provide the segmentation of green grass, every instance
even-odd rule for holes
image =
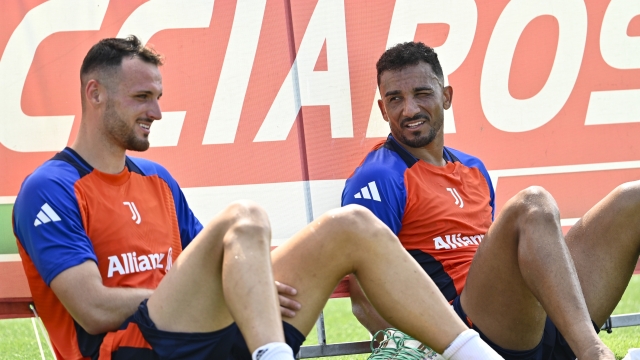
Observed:
[[[12,360],[17,359],[41,359],[33,331],[33,327],[30,319],[16,319],[14,320],[0,320],[0,359]],[[357,321],[351,313],[349,299],[331,299],[325,309],[325,326],[327,330],[327,343],[368,340],[369,336],[367,332]],[[640,347],[640,326],[626,328],[614,329],[612,335],[602,331],[600,336],[607,345],[615,352],[617,359],[622,359],[626,354],[629,348]],[[640,312],[640,276],[633,276],[628,288],[613,314],[619,314]],[[317,336],[314,328],[303,345],[317,344]],[[366,359],[367,355],[321,358],[330,360],[351,359]],[[53,359],[44,343],[46,359]]]
[[[15,359],[41,359],[40,353],[34,332],[33,325],[31,319],[10,319],[6,320],[0,320],[0,359],[12,360]],[[38,329],[45,356],[47,360],[54,359],[39,328]]]
[[[370,340],[369,332],[362,326],[358,322],[351,312],[351,303],[349,298],[342,298],[340,299],[332,299],[327,304],[324,311],[325,319],[325,326],[327,339],[327,343],[334,343],[354,341]],[[318,345],[316,328],[314,327],[309,335],[303,345]],[[343,359],[367,359],[368,354],[344,356],[319,358],[317,359],[330,359],[334,360]]]
[[[330,343],[352,341],[369,340],[368,332],[360,325],[351,313],[349,299],[335,299],[329,301],[325,309],[325,324],[327,335],[327,342]],[[617,359],[621,359],[626,355],[629,348],[640,348],[640,325],[635,327],[619,328],[614,329],[610,335],[603,330],[600,334],[601,339],[614,351]],[[614,311],[614,314],[621,314],[636,313],[640,312],[640,276],[633,276],[627,289],[620,302]],[[317,337],[315,327],[308,336],[304,345],[310,345],[317,344]],[[323,358],[318,359],[359,359],[366,359],[369,355],[357,355],[350,356]]]
[[[605,331],[601,331],[600,336],[604,343],[614,351],[618,359],[622,359],[626,354],[629,348],[640,348],[640,326],[636,326],[617,329],[613,329],[613,333],[609,334]],[[640,275],[633,276],[628,287],[620,302],[612,314],[640,313]]]
[[[11,223],[11,218],[12,214],[13,204],[0,204],[0,254],[17,254],[18,252],[15,238],[13,234]]]

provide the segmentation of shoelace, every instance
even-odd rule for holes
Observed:
[[[374,349],[374,341],[373,339],[370,345],[373,354],[367,360],[386,360],[390,359],[403,360],[413,360],[436,359],[437,354],[425,346],[426,352],[417,348],[405,346],[405,341],[416,340],[411,337],[394,328],[389,328],[387,329],[378,331],[373,337],[374,340],[380,335],[384,335],[384,339],[380,342],[380,346]]]
[[[380,330],[374,334],[370,346],[372,353],[368,360],[385,360],[394,358],[398,350],[403,344],[403,337],[399,336],[395,336],[396,330],[397,329],[389,328],[384,330]],[[383,340],[380,341],[380,345],[376,348],[374,348],[375,339],[376,339],[381,335],[383,335]],[[394,344],[390,344],[391,341]]]

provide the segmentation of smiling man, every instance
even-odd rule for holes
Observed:
[[[640,181],[621,185],[593,208],[563,238],[557,205],[549,193],[538,187],[526,188],[506,203],[498,218],[494,221],[494,192],[488,172],[480,159],[444,145],[444,111],[450,108],[453,97],[453,87],[444,85],[443,73],[436,52],[422,43],[408,42],[389,48],[376,63],[380,96],[379,107],[384,119],[389,123],[391,135],[371,151],[347,181],[342,196],[342,205],[357,204],[367,207],[397,235],[403,246],[432,279],[463,321],[482,334],[483,338],[505,359],[614,359],[613,355],[600,340],[597,333],[620,299],[631,276],[640,252]],[[372,332],[390,327],[370,305],[356,281],[351,280],[351,292],[354,315]]]
[[[162,119],[159,102],[162,92],[161,57],[134,37],[123,39],[104,39],[90,49],[81,68],[82,121],[75,142],[35,170],[24,182],[14,205],[13,226],[32,294],[58,359],[221,359],[292,360],[338,282],[348,273],[354,273],[378,311],[392,323],[443,353],[448,360],[501,358],[455,315],[434,284],[409,257],[391,231],[370,212],[359,205],[336,209],[318,218],[270,253],[271,228],[265,211],[249,200],[232,203],[203,227],[192,213],[179,186],[166,169],[152,161],[128,156],[126,150],[143,151],[149,147],[148,137],[155,121]],[[392,271],[377,266],[388,255]],[[398,311],[412,307],[415,311]]]

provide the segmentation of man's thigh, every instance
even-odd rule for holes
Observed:
[[[572,256],[591,317],[600,327],[610,315],[622,296],[637,263],[640,250],[640,181],[622,185],[609,194],[585,214],[581,220],[572,227],[566,236],[566,241]]]
[[[222,262],[224,247],[222,240],[228,228],[228,214],[224,211],[210,221],[207,225],[180,255],[148,301],[149,315],[159,329],[175,332],[209,332],[222,329],[228,326],[234,321],[227,308],[223,294],[222,281]]]
[[[528,281],[521,273],[522,262],[528,261],[522,252],[528,250],[520,243],[521,237],[550,236],[558,236],[558,229],[550,230],[551,234],[539,234],[523,233],[521,221],[522,214],[518,207],[518,199],[512,199],[505,206],[496,220],[491,226],[480,245],[471,265],[465,287],[461,295],[461,304],[468,317],[489,339],[502,348],[514,350],[527,350],[536,346],[542,337],[546,316],[545,312],[531,290]]]
[[[390,229],[369,211],[359,206],[352,205],[331,210],[309,224],[289,240],[277,248],[272,253],[273,273],[276,280],[296,288],[298,292],[294,299],[301,304],[301,309],[294,318],[283,319],[305,334],[309,333],[328,299],[336,286],[345,275],[355,273],[359,280],[371,283],[380,280],[373,270],[384,269],[387,275],[401,271],[392,267],[385,269],[389,265],[378,261],[388,254],[384,249],[394,248],[399,252],[406,255],[406,261],[413,261],[404,251]]]
[[[295,288],[298,294],[292,298],[301,304],[301,308],[294,318],[283,319],[298,329],[304,334],[308,334],[334,289],[346,272],[343,268],[349,265],[339,256],[333,256],[343,252],[335,249],[335,245],[341,241],[331,241],[344,236],[338,227],[324,225],[331,221],[326,214],[304,228],[287,241],[272,252],[274,279]],[[344,253],[348,253],[350,247],[346,239]]]

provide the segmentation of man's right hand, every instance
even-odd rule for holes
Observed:
[[[282,317],[292,318],[295,317],[297,311],[301,309],[301,304],[290,298],[297,294],[297,290],[291,286],[275,281],[276,286],[278,293],[281,313]]]

